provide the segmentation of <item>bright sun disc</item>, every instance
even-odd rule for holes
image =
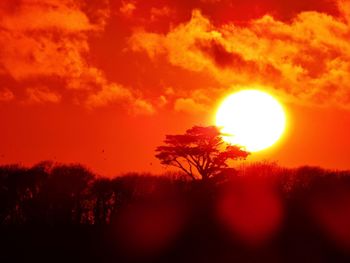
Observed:
[[[267,148],[275,144],[282,135],[285,129],[286,123],[286,118],[285,113],[280,103],[270,95],[264,92],[257,90],[242,90],[227,97],[223,102],[219,108],[216,115],[216,125],[222,128],[223,138],[226,142],[237,145],[241,145],[251,152],[256,152]]]

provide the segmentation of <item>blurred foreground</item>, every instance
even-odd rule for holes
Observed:
[[[296,169],[285,169],[273,164],[260,163],[241,167],[206,181],[190,181],[180,174],[169,174],[159,177],[148,175],[130,174],[112,179],[97,177],[80,165],[57,165],[50,162],[43,162],[31,168],[12,166],[0,166],[0,262],[16,262],[20,260],[39,262],[268,262],[350,262],[350,172],[330,171],[312,167],[303,167]]]

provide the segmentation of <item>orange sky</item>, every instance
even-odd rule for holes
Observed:
[[[129,171],[164,171],[153,157],[155,147],[162,143],[165,134],[181,133],[194,125],[211,125],[219,102],[227,95],[243,87],[261,86],[280,100],[289,112],[289,127],[283,140],[272,149],[251,156],[250,160],[274,160],[285,166],[318,165],[329,168],[350,169],[350,0],[306,0],[302,1],[256,0],[193,0],[181,1],[165,0],[131,1],[109,0],[1,0],[0,6],[0,115],[2,126],[0,130],[0,164],[13,163],[33,164],[42,160],[51,159],[60,162],[79,162],[102,174],[111,175]]]

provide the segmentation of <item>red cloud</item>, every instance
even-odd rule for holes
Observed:
[[[48,88],[44,87],[37,87],[35,88],[27,88],[26,91],[28,95],[28,103],[47,103],[45,102],[54,103],[59,103],[61,99],[61,96],[53,91],[50,91]]]
[[[9,88],[3,88],[5,89],[0,89],[0,102],[6,102],[10,101],[14,99],[14,95],[11,90],[7,89]]]
[[[244,68],[246,67],[254,69],[255,65],[256,66],[254,62],[246,61],[239,53],[231,52],[227,51],[224,46],[217,41],[213,40],[213,41],[198,42],[198,46],[200,50],[202,50],[204,54],[208,55],[214,61],[217,66],[222,67],[235,67]]]
[[[92,33],[98,30],[103,30],[96,24],[92,24],[87,16],[74,1],[67,1],[44,0],[40,1],[26,0],[15,6],[15,10],[7,13],[5,8],[1,11],[0,28],[1,28],[0,41],[2,48],[0,52],[0,63],[7,73],[17,80],[21,80],[34,77],[43,76],[56,76],[64,78],[73,78],[80,75],[86,70],[87,64],[84,58],[84,54],[89,51],[89,45],[87,41],[88,34]]]
[[[110,8],[107,0],[97,2],[93,1],[51,0],[26,0],[14,3],[15,2],[7,0],[0,5],[0,44],[2,48],[0,52],[0,66],[2,75],[10,76],[18,82],[36,81],[41,88],[29,88],[24,92],[28,97],[27,101],[39,103],[44,102],[58,103],[63,95],[68,92],[52,90],[45,86],[46,79],[57,79],[64,84],[63,88],[70,91],[70,95],[75,96],[74,100],[90,108],[105,106],[116,101],[123,101],[133,104],[136,113],[153,113],[152,105],[145,101],[138,95],[121,85],[108,80],[102,70],[91,64],[88,60],[90,53],[90,38],[103,33],[110,14]]]
[[[253,85],[268,86],[283,92],[291,99],[296,99],[302,103],[333,104],[348,107],[350,100],[350,73],[350,45],[348,40],[350,36],[350,25],[346,22],[347,16],[337,17],[317,12],[301,12],[289,22],[284,22],[268,15],[252,21],[244,26],[231,23],[216,27],[209,18],[204,17],[200,11],[194,11],[191,20],[174,28],[165,35],[141,30],[135,32],[130,41],[131,49],[135,51],[146,51],[152,59],[159,55],[166,56],[171,64],[195,72],[205,72],[215,77],[221,86],[244,85]]]
[[[19,87],[27,87],[26,82],[33,82],[29,86],[47,86],[47,79],[56,83],[54,93],[62,97],[69,95],[75,101],[90,108],[104,106],[122,101],[136,106],[135,112],[154,113],[153,105],[143,97],[156,82],[157,74],[146,69],[152,77],[141,84],[134,79],[125,81],[118,71],[142,72],[145,66],[139,54],[131,54],[129,50],[144,51],[152,58],[165,57],[169,64],[187,71],[189,75],[196,71],[217,82],[219,89],[208,90],[206,97],[219,96],[223,88],[234,85],[266,85],[308,102],[340,103],[345,106],[349,104],[350,96],[347,87],[349,80],[349,25],[350,9],[348,1],[309,0],[305,1],[250,0],[246,1],[230,0],[200,0],[178,1],[163,0],[141,1],[107,0],[95,1],[79,0],[26,0],[18,1],[2,0],[0,6],[0,75],[10,79]],[[171,97],[163,97],[163,101],[183,110],[184,101],[188,105],[191,100],[202,108],[207,106],[202,99],[188,98],[187,93],[177,93]],[[132,31],[131,27],[136,29],[129,42],[131,48],[127,51],[125,40]],[[17,95],[18,90],[6,84],[11,93]],[[102,43],[103,48],[96,50],[96,39]],[[152,94],[154,100],[164,94]],[[20,92],[29,95],[25,89]],[[128,96],[120,96],[120,91]],[[139,90],[148,88],[143,93]]]
[[[287,21],[293,18],[298,13],[306,11],[315,11],[329,14],[334,16],[339,15],[339,10],[335,1],[325,0],[305,0],[301,1],[289,0],[244,0],[188,0],[184,1],[162,0],[150,0],[148,1],[136,0],[132,2],[138,7],[138,17],[149,18],[152,16],[152,8],[162,9],[164,8],[175,11],[178,16],[170,22],[174,23],[186,21],[190,17],[192,10],[197,9],[201,11],[205,16],[209,17],[213,23],[219,25],[231,22],[240,23],[245,23],[262,16],[266,14],[272,15],[282,21]]]

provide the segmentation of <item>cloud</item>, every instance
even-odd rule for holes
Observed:
[[[4,89],[0,89],[0,102],[7,102],[13,100],[15,97],[13,93],[10,89],[6,88],[2,88]]]
[[[349,107],[350,103],[350,41],[350,27],[348,17],[350,8],[344,8],[342,17],[337,17],[314,11],[301,12],[288,22],[279,20],[270,15],[266,15],[252,21],[246,25],[238,25],[231,23],[216,26],[198,10],[194,11],[190,20],[173,28],[166,34],[160,34],[142,29],[136,30],[130,40],[130,49],[136,52],[146,52],[152,60],[161,56],[166,57],[169,63],[192,72],[204,72],[214,77],[219,83],[218,87],[245,86],[259,85],[269,87],[282,93],[288,98],[304,103],[311,103]],[[340,1],[339,4],[346,7],[347,1]]]
[[[137,99],[133,104],[131,110],[133,114],[138,115],[153,115],[155,112],[155,110],[151,103],[145,100],[141,99]]]
[[[104,85],[100,91],[89,96],[86,101],[86,106],[90,108],[102,107],[107,105],[111,103],[115,103],[116,101],[125,100],[130,100],[134,97],[133,96],[129,90],[119,85],[115,84],[112,84],[108,85]]]
[[[168,100],[166,96],[162,95],[158,98],[158,103],[157,103],[160,108],[161,108],[167,105],[168,104]]]
[[[92,109],[104,107],[109,105],[118,104],[122,103],[127,104],[127,109],[128,107],[130,113],[136,115],[151,115],[155,113],[155,109],[151,103],[139,97],[132,93],[129,89],[117,84],[112,83],[110,84],[104,84],[102,88],[99,92],[91,94],[85,102],[86,108]]]
[[[96,29],[96,26],[92,25],[85,13],[81,11],[78,7],[73,7],[67,4],[64,4],[65,1],[60,2],[56,1],[23,1],[22,6],[15,13],[9,14],[5,14],[1,17],[0,22],[3,28],[7,30],[24,32],[25,31],[36,31],[52,29],[67,32],[80,32],[80,31]]]
[[[338,7],[340,11],[343,15],[343,16],[349,25],[350,23],[350,2],[347,0],[338,0]]]
[[[95,5],[90,1],[58,0],[25,0],[15,3],[8,0],[3,0],[7,3],[0,5],[0,67],[0,74],[9,76],[24,87],[27,82],[37,83],[38,87],[25,89],[26,101],[33,103],[59,103],[64,95],[74,96],[72,100],[91,109],[117,103],[126,104],[130,103],[137,113],[144,113],[151,114],[154,110],[151,104],[145,101],[133,91],[107,79],[103,70],[93,65],[88,59],[91,55],[90,38],[103,33],[108,19],[111,14],[108,0],[99,1]],[[56,83],[63,83],[60,89],[51,90],[45,82],[50,78]],[[131,2],[124,2],[121,10],[130,13],[136,8]],[[2,101],[9,98],[13,91],[9,90],[2,94]]]
[[[45,87],[34,87],[36,88],[31,87],[26,89],[26,92],[28,96],[28,98],[27,102],[30,103],[59,103],[61,100],[61,95],[58,94],[52,91]]]
[[[132,112],[152,113],[158,108],[173,105],[183,111],[190,102],[207,107],[229,87],[256,85],[270,87],[296,100],[324,104],[350,105],[349,91],[349,26],[350,8],[347,0],[338,0],[339,16],[321,12],[330,7],[327,1],[308,0],[305,9],[291,0],[281,3],[275,0],[262,1],[250,0],[241,5],[239,0],[167,1],[157,0],[151,3],[137,0],[98,1],[78,0],[1,0],[0,5],[0,77],[11,81],[5,84],[12,94],[26,94],[29,101],[51,102],[38,94],[51,92],[63,100],[67,96],[72,96],[68,100],[91,109],[111,105],[125,105]],[[201,92],[211,100],[199,100],[193,92],[198,86],[192,87],[194,80],[172,80],[163,64],[164,60],[175,66],[175,71],[188,76],[206,76],[217,83],[216,87],[212,84]],[[153,72],[160,64],[164,85],[173,86],[174,94],[162,93],[156,83],[157,73]],[[146,52],[153,62],[149,68],[140,54],[130,52]],[[122,68],[122,72],[135,72],[139,78],[132,79],[126,74],[113,70]],[[293,10],[294,17],[282,14],[284,9]],[[188,13],[194,8],[201,8],[192,12],[192,17],[188,22]],[[127,44],[123,40],[135,29]],[[47,87],[29,91],[25,87]],[[307,11],[311,5],[321,11]],[[132,20],[124,20],[123,15],[132,16]],[[118,40],[117,47],[113,41],[116,35]],[[260,16],[267,13],[274,15]]]
[[[0,64],[10,76],[19,81],[31,78],[56,76],[68,79],[82,74],[88,66],[84,56],[89,50],[88,38],[89,34],[102,30],[101,25],[91,23],[88,16],[84,13],[79,5],[74,1],[42,0],[44,1],[26,0],[17,5],[15,11],[9,12],[2,10],[0,21],[0,44],[2,48],[0,51]]]
[[[162,18],[172,16],[174,12],[167,6],[164,6],[160,8],[154,7],[152,7],[150,11],[151,19],[153,21],[155,21]]]
[[[194,99],[190,98],[180,98],[176,100],[174,106],[175,111],[188,113],[191,114],[197,114],[204,113],[208,111],[208,107],[205,105],[195,101]]]
[[[123,15],[127,16],[131,16],[135,10],[136,8],[136,6],[134,2],[122,2],[122,4],[119,10]]]

